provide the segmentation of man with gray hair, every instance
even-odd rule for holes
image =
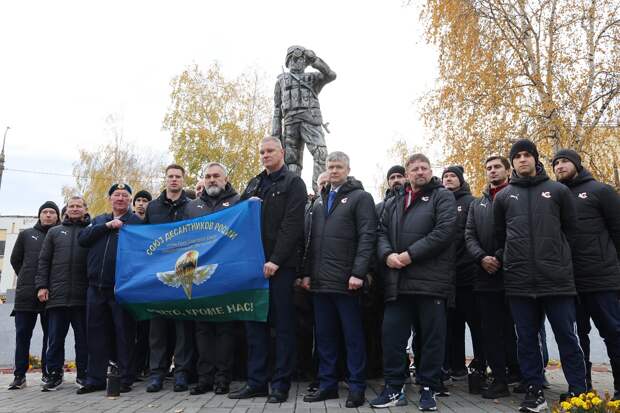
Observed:
[[[198,395],[214,390],[215,394],[225,394],[229,392],[229,385],[232,379],[232,370],[234,362],[234,324],[230,322],[219,322],[197,321],[195,329],[196,342],[198,354],[198,385],[189,390],[191,395]],[[239,202],[239,195],[228,181],[227,170],[225,166],[217,162],[210,162],[206,167],[203,181],[204,189],[199,197],[189,203],[187,214],[189,219],[210,214],[227,208]]]
[[[376,221],[374,202],[371,195],[365,191],[361,182],[350,176],[349,156],[342,152],[331,152],[327,158],[327,169],[329,182],[313,206],[312,221],[307,273],[302,285],[313,292],[316,339],[319,358],[319,390],[304,397],[305,402],[315,402],[339,398],[337,365],[339,352],[339,342],[333,337],[340,337],[342,330],[346,347],[349,393],[345,407],[354,408],[364,404],[366,357],[365,340],[362,319],[361,293],[375,247]]]
[[[278,138],[271,136],[263,139],[259,149],[261,161],[265,169],[249,182],[241,198],[245,199],[256,197],[262,199],[261,226],[261,235],[266,261],[263,268],[264,277],[269,280],[270,297],[268,322],[246,322],[248,349],[248,380],[246,386],[228,395],[232,399],[243,399],[267,396],[269,351],[271,331],[270,324],[275,328],[276,343],[274,372],[271,378],[271,390],[267,403],[281,403],[287,401],[295,362],[295,311],[293,299],[293,287],[301,257],[303,246],[304,224],[304,208],[307,198],[306,188],[302,179],[290,171],[284,163],[284,151]]]

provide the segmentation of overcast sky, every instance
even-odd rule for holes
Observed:
[[[206,69],[216,59],[226,76],[232,78],[245,71],[256,69],[265,75],[267,89],[270,94],[277,75],[281,72],[287,47],[296,43],[312,49],[338,74],[337,80],[324,88],[320,96],[324,120],[330,122],[331,135],[327,135],[328,150],[344,150],[350,155],[352,172],[377,199],[378,163],[387,170],[393,161],[386,157],[386,150],[396,139],[405,138],[410,144],[425,145],[427,135],[419,118],[417,99],[434,84],[437,73],[435,50],[425,44],[418,17],[417,5],[407,6],[402,0],[346,1],[155,1],[22,1],[0,3],[0,136],[9,125],[6,147],[6,164],[0,192],[0,214],[36,214],[39,205],[49,199],[61,203],[61,186],[74,183],[71,177],[18,172],[14,170],[37,171],[58,174],[70,174],[80,148],[93,149],[107,141],[105,118],[111,114],[121,118],[125,139],[146,150],[162,152],[168,161],[169,134],[162,130],[162,121],[170,103],[170,80],[193,62]],[[303,177],[310,188],[311,157],[306,153]]]

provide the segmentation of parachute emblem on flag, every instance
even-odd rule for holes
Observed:
[[[211,277],[217,268],[219,264],[210,264],[198,267],[198,260],[199,252],[195,250],[185,251],[177,260],[174,271],[158,272],[157,277],[163,284],[175,288],[182,287],[188,299],[191,300],[192,296],[192,284],[200,285]]]

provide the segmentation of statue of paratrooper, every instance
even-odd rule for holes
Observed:
[[[308,146],[308,150],[312,154],[314,162],[312,187],[317,194],[318,189],[316,184],[318,177],[326,168],[327,149],[323,131],[323,127],[329,133],[328,124],[323,123],[318,96],[324,85],[336,79],[336,73],[330,69],[328,65],[312,51],[301,46],[290,46],[287,51],[284,65],[290,70],[279,75],[275,86],[274,99],[275,107],[272,126],[272,135],[280,138],[285,149],[285,162],[288,168],[300,176],[303,165],[303,158],[304,144]],[[306,66],[310,66],[319,71],[305,73]]]

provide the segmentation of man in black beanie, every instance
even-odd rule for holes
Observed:
[[[497,194],[493,206],[496,236],[499,249],[495,256],[501,257],[504,271],[504,285],[515,323],[518,340],[518,356],[524,382],[527,386],[525,398],[521,405],[521,410],[539,412],[547,406],[543,391],[543,361],[538,334],[545,313],[551,324],[559,350],[564,374],[570,390],[560,396],[561,400],[586,391],[585,365],[583,355],[574,327],[576,322],[575,301],[576,294],[570,245],[574,244],[576,227],[576,212],[572,194],[564,185],[550,180],[538,159],[539,155],[535,144],[528,140],[518,140],[509,151],[513,170],[509,185]]]
[[[140,219],[144,220],[148,203],[152,201],[152,195],[148,191],[144,190],[139,190],[135,195],[133,199],[133,204],[134,212]]]
[[[589,337],[591,317],[605,343],[614,379],[615,399],[620,399],[620,304],[618,300],[620,284],[620,197],[613,188],[594,179],[588,170],[581,165],[581,159],[578,153],[569,149],[561,149],[554,155],[552,163],[557,180],[567,186],[573,194],[577,210],[577,235],[572,254],[576,288],[579,295],[577,310],[577,326],[580,343],[585,355],[588,387],[592,387]]]
[[[467,249],[465,243],[465,228],[470,205],[474,198],[471,193],[469,185],[464,178],[464,168],[459,165],[446,167],[442,174],[442,182],[445,188],[451,191],[455,198],[457,219],[454,240],[456,254],[455,305],[448,312],[448,326],[446,356],[447,363],[444,363],[444,369],[448,368],[453,379],[457,380],[467,378],[468,370],[465,365],[465,323],[470,327],[474,358],[470,364],[470,369],[482,372],[486,370],[482,343],[480,318],[474,295],[475,265],[474,259]]]
[[[20,389],[26,386],[26,380],[25,376],[29,365],[29,352],[31,338],[38,316],[43,330],[43,340],[41,360],[43,379],[44,383],[47,378],[46,362],[47,340],[47,318],[44,312],[44,304],[38,301],[35,286],[35,279],[37,271],[39,254],[48,230],[60,222],[60,212],[58,206],[53,201],[48,201],[39,207],[38,214],[38,220],[34,227],[20,232],[18,236],[11,255],[10,261],[17,277],[17,284],[15,294],[15,306],[11,315],[15,317],[16,338],[14,379],[8,388],[12,390]]]

